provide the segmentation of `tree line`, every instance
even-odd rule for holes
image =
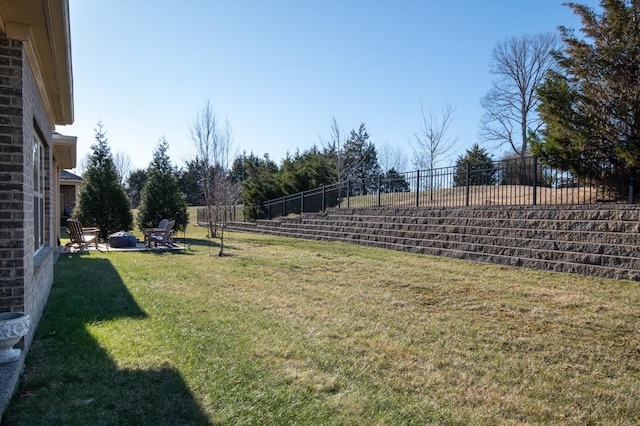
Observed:
[[[209,150],[201,146],[195,158],[186,161],[183,168],[174,167],[173,174],[176,178],[179,190],[184,196],[185,202],[190,205],[214,207],[223,203],[220,198],[207,200],[206,182],[209,178],[209,187],[215,186],[211,183],[217,179],[217,189],[213,189],[213,193],[234,192],[235,196],[227,197],[226,204],[242,203],[249,206],[262,201],[332,184],[347,179],[363,182],[380,175],[395,183],[395,187],[387,190],[408,190],[408,185],[400,173],[393,165],[385,170],[380,166],[376,147],[371,141],[366,126],[363,122],[357,129],[351,130],[349,137],[343,140],[340,131],[332,134],[332,138],[320,146],[315,145],[304,151],[297,151],[293,154],[289,154],[278,164],[266,154],[260,156],[252,152],[235,156],[226,167],[218,161],[206,161],[207,152],[214,151],[228,152],[230,147],[220,149],[217,145],[225,138],[217,137],[211,139]],[[140,202],[151,168],[132,171],[126,181],[126,190],[132,204],[135,208]],[[208,102],[203,108],[204,115],[214,117]],[[192,132],[192,139],[196,141],[201,140],[203,132]],[[332,125],[333,130],[338,130],[337,123],[333,118]],[[203,124],[202,116],[192,130]],[[249,217],[254,214],[248,206],[246,212]],[[212,129],[210,133],[215,134],[217,130]],[[207,119],[203,122],[216,121]],[[224,191],[222,185],[228,186]]]

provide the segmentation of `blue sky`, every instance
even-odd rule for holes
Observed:
[[[448,103],[457,109],[448,135],[459,139],[446,166],[476,142],[498,155],[505,151],[477,139],[482,113],[479,102],[492,85],[489,64],[493,47],[502,39],[521,35],[556,31],[557,25],[580,28],[578,18],[558,0],[491,0],[463,1],[419,0],[188,0],[181,2],[161,0],[70,0],[75,110],[75,124],[56,128],[60,133],[78,136],[78,159],[85,157],[94,141],[94,130],[99,119],[103,122],[112,151],[127,152],[135,168],[147,168],[159,139],[164,136],[169,142],[171,160],[179,166],[196,155],[188,135],[190,126],[207,99],[220,120],[229,119],[238,152],[268,153],[278,164],[287,152],[303,151],[329,137],[332,115],[346,133],[364,121],[373,143],[397,146],[410,158],[409,141],[421,127],[420,101],[426,113],[438,114]],[[585,5],[598,6],[597,0],[582,0]]]

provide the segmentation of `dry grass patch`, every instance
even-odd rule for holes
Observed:
[[[419,206],[463,206],[467,205],[474,206],[507,205],[529,205],[533,204],[534,191],[533,187],[522,185],[473,185],[468,188],[464,186],[460,186],[430,191],[421,191],[417,196]],[[604,194],[602,189],[593,187],[567,188],[539,187],[535,191],[537,205],[548,204],[554,205],[561,204],[586,204],[606,201],[615,202],[608,194]],[[378,200],[381,206],[406,207],[416,207],[416,192],[384,193],[379,196],[376,192],[367,195],[349,197],[348,201],[349,207],[354,208],[378,206]],[[346,198],[343,198],[342,208],[346,206]]]

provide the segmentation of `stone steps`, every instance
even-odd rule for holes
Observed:
[[[571,230],[570,224],[566,224],[567,230],[553,226],[546,228],[538,226],[534,229],[530,227],[523,227],[527,224],[494,224],[481,223],[474,225],[469,223],[459,224],[436,223],[410,224],[387,222],[356,222],[344,221],[337,219],[310,220],[306,219],[298,223],[282,223],[276,226],[284,228],[331,230],[364,233],[376,232],[391,235],[417,235],[417,238],[435,239],[440,235],[453,236],[457,235],[485,237],[505,237],[529,240],[533,239],[554,241],[563,240],[575,242],[606,242],[607,244],[633,246],[637,245],[640,241],[640,235],[634,231],[622,230],[616,226],[606,226],[617,230],[595,230],[594,226],[583,226],[593,230]]]
[[[560,206],[556,205],[536,206],[508,206],[492,207],[486,206],[447,208],[374,208],[352,209],[329,209],[325,215],[334,214],[351,218],[377,216],[382,216],[392,218],[398,216],[415,217],[413,218],[430,217],[442,218],[449,217],[487,218],[502,218],[570,220],[615,220],[637,222],[640,210],[638,206],[626,204],[614,204],[610,205],[572,205]]]
[[[276,235],[291,236],[299,238],[334,240],[357,243],[365,245],[376,246],[411,247],[415,249],[442,250],[469,252],[484,256],[496,255],[530,259],[547,260],[554,260],[562,262],[574,262],[576,258],[580,259],[579,263],[640,270],[640,255],[635,251],[633,246],[615,246],[596,243],[581,244],[572,242],[553,241],[532,239],[517,239],[505,237],[499,237],[475,240],[467,235],[461,234],[452,238],[448,235],[444,237],[435,236],[430,238],[417,238],[413,236],[391,235],[385,235],[379,232],[374,233],[352,232],[347,230],[295,228],[290,229],[274,227],[266,232]]]
[[[456,229],[456,232],[418,231],[404,231],[396,229],[390,230],[383,228],[367,228],[361,231],[356,228],[351,228],[344,226],[334,226],[302,223],[297,227],[289,225],[280,227],[283,231],[290,228],[287,232],[300,233],[311,235],[332,235],[343,238],[350,235],[367,239],[377,240],[383,238],[387,241],[401,244],[410,242],[414,245],[421,245],[425,243],[429,246],[433,246],[435,242],[458,245],[471,244],[478,246],[514,247],[532,249],[544,249],[554,251],[565,251],[578,253],[629,256],[634,259],[640,260],[640,252],[635,251],[635,244],[613,242],[603,243],[577,239],[563,240],[526,235],[520,237],[520,234],[529,234],[529,230],[515,230],[514,235],[500,235],[500,229],[486,228],[487,234],[480,234],[482,229],[470,227],[462,229]],[[583,232],[579,235],[586,240],[589,236]]]
[[[282,218],[278,220],[264,220],[248,223],[230,223],[227,228],[234,231],[257,232],[282,236],[329,241],[340,241],[416,253],[565,272],[574,272],[605,277],[640,280],[640,253],[637,246],[640,241],[640,208],[627,205],[607,205],[603,206],[577,206],[511,207],[411,209],[335,209],[322,214],[305,214],[298,218]]]

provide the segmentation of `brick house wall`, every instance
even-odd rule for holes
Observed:
[[[22,42],[7,39],[4,34],[0,34],[0,121],[1,125],[0,130],[0,230],[0,266],[0,311],[20,310],[24,308],[24,286],[25,282],[23,261],[25,254],[25,233],[24,228],[25,214],[24,205],[25,201],[24,148],[23,144],[22,93]]]
[[[29,335],[25,337],[24,348],[29,347],[51,288],[53,280],[53,267],[56,250],[53,216],[53,183],[53,150],[52,133],[54,125],[47,114],[34,74],[21,41],[9,39],[0,32],[0,312],[13,311],[25,311],[31,316],[32,326]],[[33,152],[37,137],[42,141],[44,162],[44,217],[45,245],[36,254],[34,247]]]
[[[30,330],[18,345],[23,351],[19,361],[0,364],[0,417],[17,385],[19,375],[52,287],[59,229],[58,192],[60,168],[75,168],[76,138],[63,136],[53,132],[56,125],[73,124],[73,78],[72,73],[68,0],[0,0],[0,312],[25,311],[31,318]]]

